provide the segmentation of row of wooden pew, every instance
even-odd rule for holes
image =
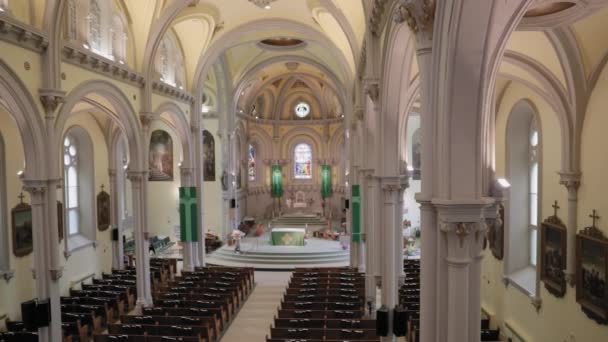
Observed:
[[[253,268],[206,267],[197,269],[193,272],[182,272],[181,276],[176,276],[154,287],[154,307],[144,308],[140,315],[120,315],[120,323],[113,323],[108,325],[108,334],[94,334],[94,342],[128,341],[133,342],[179,341],[188,342],[208,342],[217,341],[225,331],[232,320],[251,292],[255,283]]]
[[[295,269],[274,321],[274,327],[270,326],[270,336],[266,337],[267,342],[306,341],[379,341],[375,328],[375,320],[363,319],[364,314],[365,291],[364,276],[355,269],[349,268],[308,268],[304,269]]]

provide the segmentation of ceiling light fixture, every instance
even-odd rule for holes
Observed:
[[[266,9],[267,10],[271,9],[271,3],[277,0],[250,0],[248,1],[262,9]]]

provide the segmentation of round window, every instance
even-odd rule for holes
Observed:
[[[301,102],[297,104],[294,109],[295,114],[300,118],[303,118],[309,115],[310,111],[310,107],[308,103],[302,102]]]

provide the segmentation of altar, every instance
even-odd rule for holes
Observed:
[[[297,228],[275,228],[271,230],[271,245],[279,245],[304,246],[304,239],[306,231],[305,229]]]

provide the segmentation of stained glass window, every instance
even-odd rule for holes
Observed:
[[[537,227],[538,217],[538,194],[539,162],[538,158],[539,142],[539,135],[534,118],[531,123],[530,131],[529,152],[530,157],[529,162],[529,217],[530,239],[530,263],[532,266],[536,266],[537,254],[537,237],[538,231]]]
[[[248,155],[248,177],[249,181],[255,181],[256,179],[256,167],[255,154],[255,150],[253,146],[249,144]]]
[[[297,145],[294,149],[294,179],[312,179],[312,150],[310,145],[303,143]]]
[[[78,151],[74,138],[67,136],[64,141],[64,172],[65,194],[65,200],[67,212],[67,223],[69,235],[75,234],[79,232],[79,186],[78,163]]]
[[[96,52],[101,51],[101,10],[99,5],[96,0],[90,0],[89,27],[89,42],[92,50]]]

